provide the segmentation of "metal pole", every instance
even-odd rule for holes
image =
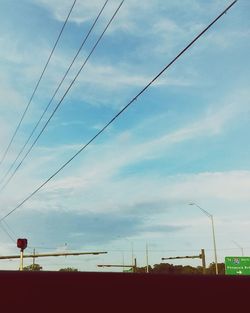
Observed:
[[[131,246],[131,263],[133,266],[134,262],[134,257],[133,242],[132,241],[125,237],[124,238],[120,237],[123,239],[127,240],[130,244]]]
[[[212,224],[213,241],[214,249],[215,266],[216,275],[218,275],[218,266],[217,257],[216,244],[215,237],[214,222],[213,217],[211,214],[210,216]]]
[[[233,242],[241,251],[242,256],[244,256],[244,252],[243,247],[240,246],[237,242],[233,241]]]
[[[135,257],[134,261],[133,272],[136,273],[137,269],[137,261]]]
[[[21,250],[20,255],[20,271],[23,271],[23,250]]]
[[[131,246],[132,260],[132,264],[134,264],[134,253],[133,246],[133,242],[131,242]]]
[[[205,250],[203,249],[201,249],[201,254],[202,264],[203,270],[203,274],[206,274],[206,267],[205,254]]]
[[[146,272],[149,273],[149,269],[148,258],[148,245],[146,242]]]
[[[86,255],[90,255],[107,254],[107,252],[79,252],[75,253],[55,253],[37,254],[29,254],[23,255],[23,258],[29,258],[48,257],[52,256],[56,257],[61,256],[73,256]],[[0,256],[0,260],[7,259],[19,259],[20,257],[20,255],[10,255],[8,256]]]
[[[33,266],[32,270],[34,270],[35,262],[35,249],[33,249]]]
[[[214,251],[215,268],[216,275],[218,275],[218,268],[217,255],[216,246],[215,235],[214,226],[213,215],[208,212],[195,203],[194,202],[190,202],[192,203],[189,203],[189,205],[194,205],[200,209],[204,214],[210,218],[212,226],[213,243]]]
[[[124,271],[124,263],[125,265],[124,260],[124,253],[122,251],[122,259],[123,269],[123,273]]]

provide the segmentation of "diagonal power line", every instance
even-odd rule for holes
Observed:
[[[2,191],[8,184],[12,178],[16,173],[19,169],[23,162],[31,151],[42,134],[52,118],[60,106],[69,91],[73,85],[91,56],[95,50],[108,28],[115,17],[122,5],[125,0],[123,0],[120,4],[111,18],[105,28],[101,34],[82,65],[81,66],[74,78],[65,92],[61,99],[58,103],[43,127],[30,147],[25,154],[20,162],[15,169],[11,175],[1,188],[0,191]]]
[[[12,144],[14,139],[16,136],[20,127],[27,112],[33,99],[36,92],[39,86],[44,74],[46,70],[57,45],[62,34],[70,16],[73,9],[75,5],[76,1],[77,0],[74,0],[74,1],[71,7],[63,25],[59,34],[54,45],[47,61],[39,78],[34,89],[32,94],[26,107],[16,128],[8,145],[0,161],[0,165],[2,164],[5,159]]]
[[[74,63],[90,35],[96,24],[103,11],[109,0],[106,0],[89,30],[87,34],[83,40],[78,50],[68,68],[62,78],[59,84],[49,102],[43,112],[32,131],[20,151],[11,165],[1,180],[0,183],[1,184],[3,183],[15,165],[17,161],[29,142],[33,135],[52,103],[60,88],[67,76]],[[7,186],[21,165],[32,149],[34,145],[37,142],[34,142],[29,150],[25,155],[21,161],[7,181],[4,184],[0,190],[0,192]],[[43,132],[44,128],[42,131]]]
[[[10,239],[12,241],[15,243],[16,243],[16,241],[10,232],[8,231],[6,226],[8,226],[9,230],[10,229],[8,225],[5,221],[1,221],[3,222],[0,222],[0,226],[4,232]]]
[[[185,53],[195,42],[225,14],[238,0],[235,0],[217,17],[201,32],[171,61],[140,91],[137,94],[131,101],[126,105],[99,131],[80,149],[66,162],[53,174],[37,188],[20,203],[8,213],[0,219],[0,222],[7,218],[7,217],[13,213],[18,209],[31,198],[40,190],[51,180],[60,172],[70,163],[82,152],[98,137],[126,110],[130,107],[130,105],[138,99],[159,77],[174,63],[181,57],[181,55]]]

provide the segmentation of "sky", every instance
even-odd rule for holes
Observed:
[[[28,238],[27,254],[35,250],[39,253],[59,251],[108,251],[107,255],[37,259],[45,270],[57,270],[64,267],[74,267],[84,271],[119,271],[123,269],[98,269],[97,264],[130,264],[136,256],[138,266],[146,266],[145,248],[148,244],[149,265],[160,263],[162,257],[197,255],[205,248],[207,264],[214,262],[214,254],[211,219],[200,210],[199,206],[213,216],[214,222],[218,262],[224,262],[225,256],[250,255],[249,229],[250,225],[250,149],[248,139],[250,115],[249,63],[250,35],[250,3],[246,0],[240,0],[157,80],[92,143],[37,193],[5,219],[0,229],[0,255],[18,254],[19,250],[3,229],[7,229],[13,238]],[[0,219],[9,213],[65,163],[126,105],[191,41],[233,1],[226,0],[181,0],[171,1],[149,0],[145,1],[125,0],[118,13],[37,142],[10,182],[0,193]],[[0,0],[1,7],[0,14],[0,157],[2,158],[25,109],[73,2],[69,0]],[[4,160],[0,165],[0,184],[3,185],[3,179],[45,108],[104,3],[104,0],[76,1],[76,2],[62,35],[16,136]],[[119,4],[119,0],[109,0],[103,12],[39,126],[41,128],[63,96]],[[1,261],[1,269],[18,269],[19,261]],[[172,264],[200,265],[200,260],[171,260]],[[32,262],[25,258],[25,266]]]

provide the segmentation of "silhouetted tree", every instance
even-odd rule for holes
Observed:
[[[153,273],[165,273],[171,275],[193,275],[202,274],[202,267],[195,267],[189,266],[175,265],[166,263],[162,263],[160,264],[155,264],[152,270]]]
[[[215,263],[213,262],[214,263],[210,263],[210,264],[206,271],[206,274],[212,275],[215,274]],[[219,263],[217,264],[218,266],[218,274],[221,275],[225,275],[225,264],[223,263]]]
[[[172,275],[172,274],[176,274],[177,271],[175,269],[173,264],[163,263],[159,263],[161,264],[155,264],[153,268],[153,273],[164,273]]]
[[[58,271],[67,272],[78,272],[78,269],[69,267],[67,268],[63,268]]]
[[[42,266],[41,266],[38,264],[33,264],[35,265],[32,264],[23,268],[24,271],[41,271],[42,270]]]

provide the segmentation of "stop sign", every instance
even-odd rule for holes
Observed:
[[[19,238],[18,240],[17,238],[17,247],[21,249],[23,251],[27,246],[27,239],[23,239]]]

